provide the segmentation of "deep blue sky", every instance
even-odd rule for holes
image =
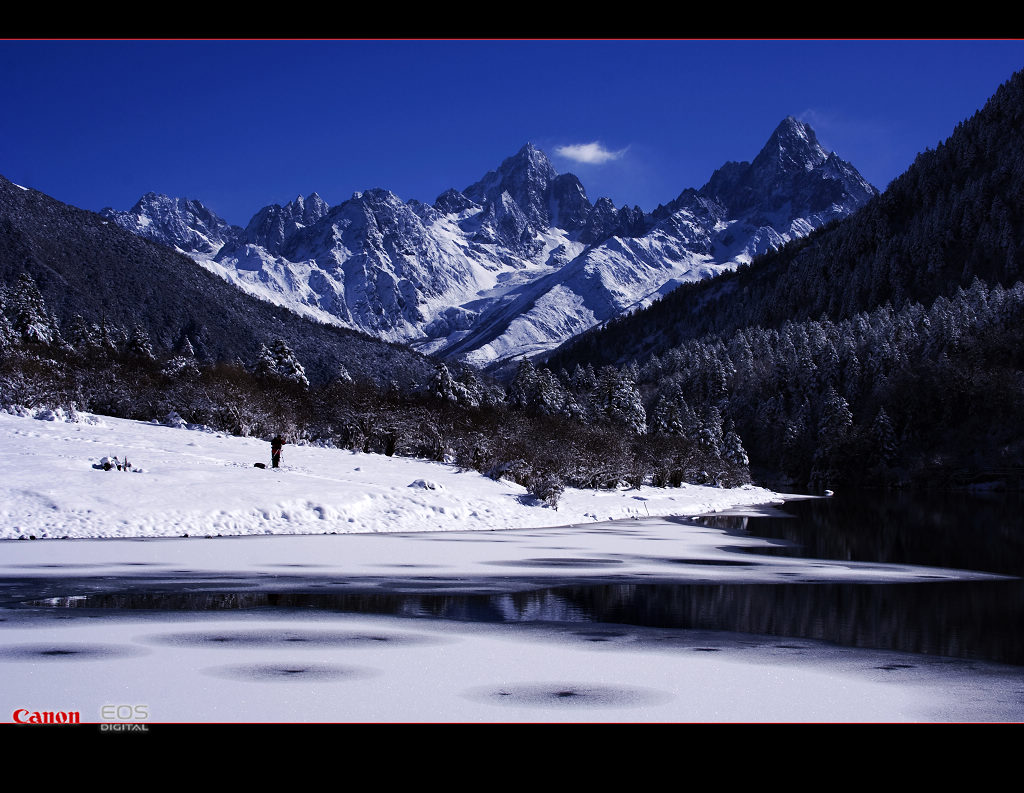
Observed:
[[[401,197],[431,202],[448,187],[466,188],[530,140],[549,154],[557,171],[577,174],[592,201],[601,196],[649,210],[691,187],[699,187],[727,160],[752,160],[781,120],[790,114],[811,124],[823,145],[852,163],[880,190],[907,168],[917,153],[942,141],[1024,63],[1024,41],[733,41],[540,41],[381,40],[377,41],[30,41],[0,41],[0,175],[85,209],[128,209],[146,191],[198,199],[229,221],[243,226],[260,207],[316,191],[333,206],[359,190],[383,186]],[[618,158],[589,164],[556,154],[563,147],[595,143]]]

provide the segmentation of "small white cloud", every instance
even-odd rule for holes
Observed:
[[[556,154],[578,162],[589,164],[600,164],[621,158],[626,152],[626,148],[616,151],[610,151],[597,141],[591,143],[560,146],[555,149]]]

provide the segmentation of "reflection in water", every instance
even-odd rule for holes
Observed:
[[[500,595],[363,594],[275,593],[109,594],[48,601],[48,605],[87,608],[202,611],[249,609],[313,610],[486,622],[596,622],[679,629],[726,631],[817,639],[848,646],[897,650],[1024,664],[1024,637],[1018,630],[1024,622],[1024,586],[1018,580],[886,585],[842,584],[690,585],[640,584],[567,587]]]
[[[595,622],[695,630],[730,631],[821,640],[845,645],[1024,664],[1024,582],[1016,580],[884,584],[761,584],[757,585],[615,584],[544,588],[529,592],[493,594],[370,592],[292,592],[230,591],[235,587],[223,582],[214,590],[186,592],[110,593],[35,601],[34,605],[95,609],[214,611],[239,609],[316,610],[489,622]],[[823,559],[937,566],[1021,576],[1024,571],[1024,536],[1019,527],[1020,493],[985,498],[953,494],[873,493],[787,503],[788,517],[713,516],[701,519],[706,525],[786,541],[775,553]]]
[[[791,501],[784,508],[793,518],[768,517],[751,519],[727,515],[698,518],[699,523],[726,530],[747,532],[762,537],[785,540],[793,546],[775,553],[815,558],[957,568],[1018,576],[1024,575],[1024,532],[1021,521],[1024,493],[978,494],[939,492],[870,491],[841,494],[831,498]]]
[[[565,592],[567,599],[586,610],[593,620],[658,627],[726,631],[807,638],[866,648],[898,650],[1024,664],[1024,638],[1018,631],[1024,620],[1024,586],[1015,581],[879,585],[839,584],[648,586],[589,587]]]
[[[325,611],[444,619],[478,622],[511,622],[526,621],[589,622],[593,619],[556,588],[535,591],[496,595],[372,593],[308,593],[248,592],[236,593],[198,592],[177,594],[159,593],[109,593],[70,597],[58,597],[32,602],[27,605],[66,608],[177,611],[228,611],[242,609]]]

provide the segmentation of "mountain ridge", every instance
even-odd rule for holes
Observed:
[[[152,240],[166,227],[165,241],[246,291],[282,306],[391,341],[405,342],[429,353],[490,368],[553,349],[574,334],[645,304],[679,284],[723,272],[857,209],[878,193],[853,167],[821,147],[811,127],[790,116],[783,120],[752,162],[725,163],[701,189],[686,188],[673,200],[651,212],[620,206],[603,197],[592,203],[576,175],[557,173],[545,153],[530,142],[464,190],[448,189],[431,204],[402,200],[383,187],[361,192],[331,207],[317,195],[258,210],[244,230],[204,219],[198,208],[169,199],[138,204],[129,214],[105,210],[105,217]],[[145,216],[150,208],[181,207],[182,216]],[[180,229],[200,220],[203,224],[191,238]],[[214,252],[214,226],[224,241]]]

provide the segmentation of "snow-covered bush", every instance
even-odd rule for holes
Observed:
[[[565,485],[557,474],[545,471],[539,471],[530,473],[525,484],[530,494],[542,501],[548,506],[557,509],[558,502],[565,489]]]
[[[413,487],[431,490],[435,490],[439,491],[444,489],[442,485],[432,480],[418,479],[410,483],[409,487]]]
[[[167,426],[175,428],[186,428],[187,423],[176,411],[172,410],[164,417],[161,423]]]

